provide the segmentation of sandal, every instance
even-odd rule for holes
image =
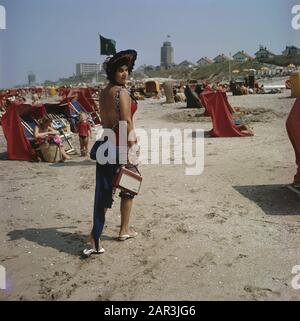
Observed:
[[[100,248],[102,249],[99,249],[99,251],[97,251],[94,249],[84,249],[82,253],[84,255],[82,256],[89,257],[93,254],[101,254],[105,252],[104,248]]]
[[[136,232],[132,233],[134,234],[128,235],[120,235],[118,238],[119,241],[125,241],[132,238],[134,238],[139,234]]]

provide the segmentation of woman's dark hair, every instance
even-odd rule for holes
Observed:
[[[129,69],[129,63],[128,59],[124,57],[125,58],[120,59],[107,70],[107,78],[110,82],[114,83],[115,81],[115,75],[119,68],[123,66],[127,66],[128,68],[128,72],[130,75],[131,71]]]

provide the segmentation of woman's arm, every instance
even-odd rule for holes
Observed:
[[[47,133],[41,133],[39,132],[39,128],[37,125],[34,129],[34,133],[33,134],[35,135],[33,135],[35,139],[42,138],[43,138],[47,137]]]
[[[48,132],[47,133],[51,135],[59,135],[59,131],[56,130],[50,126],[48,128]]]
[[[127,134],[128,146],[131,147],[136,144],[136,137],[134,129],[134,126],[131,113],[131,99],[127,91],[125,90],[121,90],[120,95],[120,120],[122,121],[126,121],[127,123]]]

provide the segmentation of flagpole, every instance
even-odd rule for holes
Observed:
[[[100,82],[99,81],[98,78],[99,80],[99,73],[98,75],[99,71],[100,59],[99,50],[97,53],[97,62],[96,77],[96,83]],[[98,32],[98,42],[97,47],[99,47],[100,39],[100,35]]]

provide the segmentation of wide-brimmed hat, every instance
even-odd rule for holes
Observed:
[[[117,53],[112,57],[108,57],[104,63],[103,62],[103,67],[107,74],[108,74],[112,71],[116,70],[119,65],[121,62],[125,62],[128,67],[129,74],[130,73],[131,73],[134,67],[135,62],[137,58],[137,53],[135,50],[129,49],[130,50],[121,51]]]

